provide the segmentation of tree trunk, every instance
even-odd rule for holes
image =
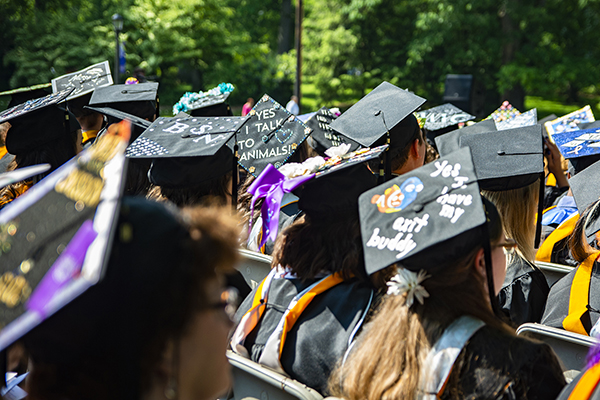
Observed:
[[[518,6],[519,0],[505,0],[500,4],[499,14],[503,34],[506,39],[502,47],[502,65],[506,65],[512,62],[519,49],[519,40],[518,33],[515,28],[515,24],[511,16],[518,10]],[[521,111],[525,110],[524,102],[525,92],[520,83],[516,83],[511,89],[503,91],[501,100],[507,100],[516,108]]]
[[[278,38],[278,54],[282,54],[288,52],[292,47],[292,8],[291,4],[292,0],[282,0],[281,12],[280,17],[280,24]]]

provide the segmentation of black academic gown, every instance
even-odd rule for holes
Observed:
[[[560,394],[557,400],[568,400],[570,396],[579,382],[582,377],[588,370],[588,367],[579,373],[563,390]],[[600,400],[600,384],[597,384],[595,388],[589,397],[577,399],[580,400]]]
[[[544,312],[541,323],[548,326],[563,329],[563,321],[568,314],[570,298],[571,286],[578,268],[575,269],[562,278],[553,285],[548,296],[548,300]],[[589,303],[588,312],[583,316],[582,321],[584,327],[589,334],[590,330],[600,318],[600,265],[596,259],[592,268],[589,295],[588,299]]]
[[[550,290],[545,277],[539,268],[529,262],[516,253],[511,263],[507,265],[506,276],[503,286],[498,296],[500,308],[509,319],[515,327],[528,322],[540,322],[544,311],[548,294]]]
[[[285,372],[291,377],[326,395],[328,378],[338,361],[344,356],[353,337],[353,332],[365,314],[373,293],[372,289],[354,277],[353,279],[343,282],[316,296],[287,335],[280,362]],[[311,280],[304,283],[297,279],[274,279],[270,289],[266,309],[257,327],[246,338],[244,345],[253,361],[258,362],[268,338],[275,329],[292,298],[316,280]],[[244,301],[239,308],[234,319],[236,325],[251,306],[256,289]]]
[[[484,326],[474,334],[456,360],[441,399],[445,400],[456,399],[526,399],[530,400],[539,399],[555,399],[566,383],[558,361],[550,347],[544,344],[497,330],[488,326]]]

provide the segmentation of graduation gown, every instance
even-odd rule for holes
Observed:
[[[588,336],[591,329],[600,318],[600,264],[596,257],[600,253],[596,253],[578,267],[555,283],[551,288],[541,323],[548,326],[564,329]],[[578,281],[577,289],[571,294],[571,290],[574,280]],[[589,272],[586,274],[586,267]],[[578,298],[578,294],[583,295]],[[569,319],[565,319],[570,315]]]
[[[598,384],[600,380],[600,365],[596,364],[589,368],[582,370],[563,390],[560,394],[557,400],[569,400],[573,399],[582,400],[600,400],[600,385]]]
[[[544,344],[497,330],[488,326],[484,326],[474,334],[458,356],[441,397],[442,400],[459,399],[555,399],[565,384],[564,377],[558,361],[550,347]]]
[[[343,357],[363,323],[373,301],[374,291],[356,278],[342,282],[322,293],[317,295],[303,312],[287,334],[280,360],[282,368],[291,377],[326,395],[329,376],[339,360]],[[317,280],[310,280],[304,283],[297,279],[280,278],[272,281],[265,310],[258,325],[245,339],[244,346],[253,361],[258,362],[268,338],[275,329],[292,298]],[[251,307],[258,286],[244,301],[239,308],[234,319],[236,326]]]
[[[515,327],[527,322],[538,322],[541,320],[549,291],[550,290],[545,277],[539,268],[529,262],[516,253],[512,261],[507,267],[505,280],[502,288],[498,296],[500,308],[513,324]]]

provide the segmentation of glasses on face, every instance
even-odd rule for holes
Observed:
[[[514,254],[517,247],[517,242],[513,239],[505,239],[505,241],[496,244],[494,247],[502,247],[505,255],[512,255]]]

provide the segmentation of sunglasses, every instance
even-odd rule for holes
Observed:
[[[517,242],[513,239],[507,239],[503,242],[501,242],[495,245],[494,247],[502,247],[505,255],[512,255],[514,254],[517,247]]]

